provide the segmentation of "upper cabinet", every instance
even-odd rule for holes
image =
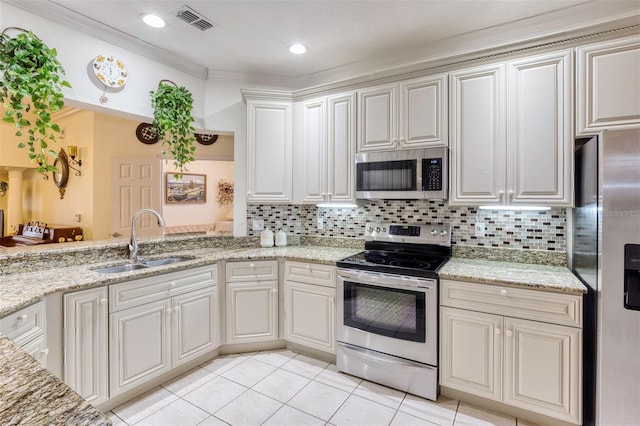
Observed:
[[[294,137],[297,142],[294,148],[294,202],[311,203],[342,203],[355,201],[354,180],[355,129],[355,92],[348,93],[296,103],[294,111],[295,132]]]
[[[622,129],[640,127],[640,37],[634,36],[611,41],[592,44],[577,48],[577,116],[576,122],[578,135],[586,134],[592,134],[605,129]]]
[[[360,90],[358,92],[358,137],[357,152],[418,148],[432,146],[448,145],[447,122],[447,74],[441,74]]]
[[[283,100],[275,100],[253,99],[248,98],[247,106],[247,202],[274,202],[287,203],[292,201],[293,193],[292,163],[293,133],[293,109],[291,101]]]
[[[573,138],[571,129],[572,71],[571,51],[562,51],[549,54],[453,72],[451,76],[450,89],[451,109],[450,113],[451,127],[451,185],[450,204],[465,205],[490,204],[503,205],[534,204],[568,206],[572,205],[572,162]]]

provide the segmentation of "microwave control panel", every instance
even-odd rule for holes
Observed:
[[[430,191],[441,191],[443,183],[443,175],[442,158],[432,158],[428,159],[423,159],[423,190]]]

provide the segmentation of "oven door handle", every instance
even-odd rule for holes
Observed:
[[[365,271],[360,270],[358,271],[352,270],[338,269],[338,276],[344,279],[351,280],[364,284],[375,285],[386,287],[398,288],[409,287],[422,290],[433,290],[437,285],[437,279],[415,277],[411,276],[385,274],[377,272]]]

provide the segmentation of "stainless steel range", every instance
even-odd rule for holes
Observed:
[[[337,262],[338,270],[338,290],[337,369],[341,371],[433,400],[437,400],[438,369],[438,272],[451,256],[450,225],[424,225],[381,223],[367,223],[365,231],[365,251]]]

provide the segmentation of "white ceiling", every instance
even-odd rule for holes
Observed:
[[[2,0],[85,31],[92,27],[92,34],[123,46],[134,46],[138,50],[190,69],[197,74],[204,69],[203,75],[225,74],[260,75],[295,81],[294,85],[325,82],[398,64],[451,54],[451,50],[474,50],[598,23],[604,20],[618,19],[640,14],[640,0],[338,0],[199,0]],[[178,19],[175,14],[185,4],[215,23],[215,28],[203,32]],[[167,25],[164,29],[154,29],[141,24],[140,15],[145,12],[152,12],[165,18]],[[309,51],[301,56],[291,55],[286,48],[293,42],[303,42]]]

